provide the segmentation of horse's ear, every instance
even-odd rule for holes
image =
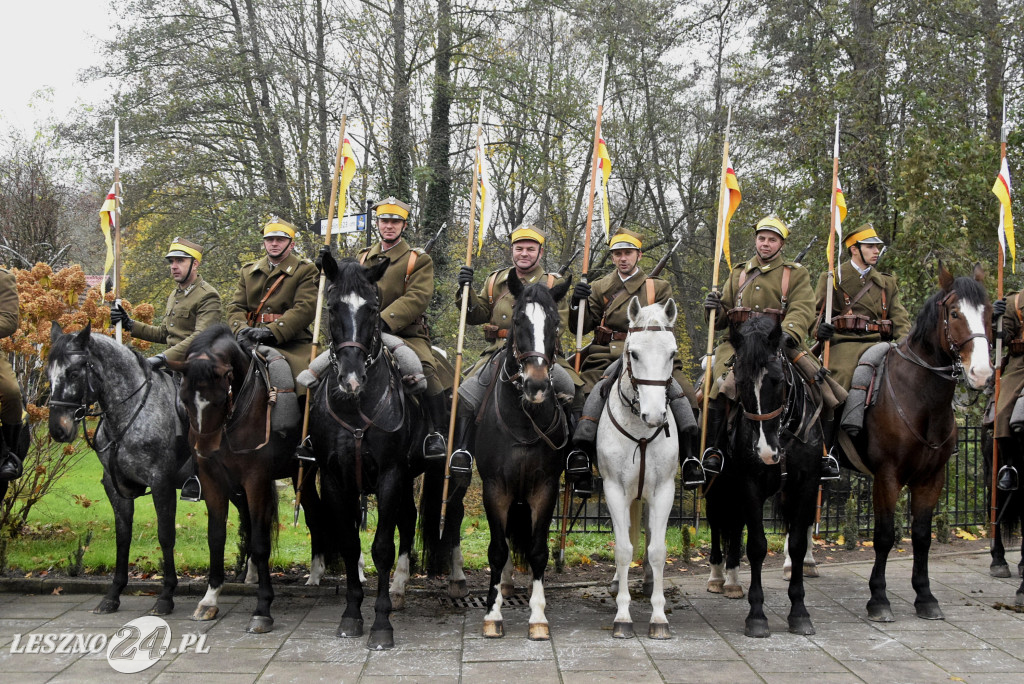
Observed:
[[[674,327],[678,314],[676,303],[675,303],[673,298],[669,298],[663,305],[664,313],[668,320],[667,327]]]
[[[77,343],[84,347],[88,344],[90,338],[91,332],[91,321],[88,321],[85,327],[79,332],[75,334],[75,339]]]
[[[321,266],[325,275],[328,279],[333,281],[336,277],[339,271],[337,262],[331,252],[329,252],[324,254],[321,260]]]
[[[384,275],[390,265],[390,261],[386,260],[381,260],[379,263],[365,270],[365,274],[369,282],[374,283],[378,282]]]
[[[515,299],[518,299],[524,290],[524,287],[518,276],[513,269],[508,275],[506,282],[509,291]],[[555,294],[552,290],[552,296]]]
[[[572,277],[571,274],[566,277],[563,283],[560,283],[551,288],[550,292],[555,302],[561,301],[565,296],[569,290],[572,284]]]
[[[974,266],[973,272],[973,276],[976,281],[983,284],[985,279],[985,273],[980,262],[976,262]]]
[[[629,327],[635,327],[635,323],[639,317],[641,310],[641,306],[638,297],[634,295],[630,300],[627,309]]]
[[[769,345],[771,349],[778,349],[779,347],[782,336],[782,331],[781,324],[777,323],[769,330],[768,339]]]
[[[949,292],[952,287],[954,279],[951,273],[946,268],[941,258],[938,262],[939,270],[939,284],[943,292]]]
[[[56,321],[52,321],[51,324],[51,336],[50,334],[51,345],[56,342],[63,333],[60,325]]]

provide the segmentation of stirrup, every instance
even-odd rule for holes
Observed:
[[[443,459],[447,451],[447,446],[444,438],[439,431],[427,433],[423,442],[422,452],[425,459],[430,460]]]
[[[584,476],[591,473],[590,459],[586,452],[581,449],[575,449],[567,455],[566,462],[566,475],[571,479]]]
[[[1011,465],[1003,465],[998,472],[997,489],[1003,491],[1016,491],[1019,487],[1019,475],[1017,469]]]
[[[705,474],[705,470],[698,459],[692,456],[687,456],[682,463],[682,476],[684,489],[693,489],[706,483],[707,479]]]
[[[306,438],[296,449],[295,455],[298,460],[302,461],[315,462],[316,460],[315,456],[314,456],[311,444],[311,439],[308,435]]]
[[[822,467],[820,479],[823,481],[838,480],[841,474],[838,460],[833,454],[833,449],[822,458]]]
[[[191,475],[181,487],[180,500],[190,502],[197,502],[201,501],[202,489],[200,481],[196,475]]]
[[[724,467],[724,456],[721,450],[715,447],[707,447],[701,457],[700,462],[706,474],[719,475]]]
[[[472,477],[473,457],[467,449],[457,449],[452,453],[448,463],[448,471],[450,479],[458,486],[464,486],[468,487]]]

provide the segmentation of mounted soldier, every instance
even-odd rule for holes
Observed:
[[[202,246],[180,237],[175,237],[171,244],[165,258],[169,265],[170,274],[176,285],[168,297],[165,313],[160,325],[151,325],[131,319],[119,303],[111,311],[111,324],[119,323],[137,339],[169,345],[165,351],[147,359],[154,370],[164,367],[167,361],[184,361],[190,343],[198,333],[221,320],[221,299],[219,293],[198,274],[204,250]]]
[[[460,385],[455,435],[450,471],[461,479],[468,479],[473,461],[470,449],[473,440],[478,408],[494,371],[484,372],[495,353],[505,346],[516,300],[509,290],[508,280],[516,276],[523,285],[542,283],[550,288],[565,281],[565,277],[557,273],[545,273],[542,263],[546,236],[538,227],[532,225],[518,227],[511,233],[511,258],[514,266],[496,270],[490,273],[479,291],[472,290],[474,270],[466,265],[461,267],[458,276],[458,301],[468,284],[467,324],[482,325],[485,340],[489,343]],[[574,409],[582,410],[583,382],[562,357],[558,357],[552,367],[556,392],[563,400],[572,396]],[[559,333],[568,325],[569,303],[564,299],[558,305],[561,322]]]
[[[740,324],[752,316],[768,316],[780,321],[786,356],[810,383],[822,380],[825,374],[806,346],[804,337],[814,321],[814,296],[808,272],[799,263],[784,259],[782,252],[790,232],[788,227],[778,216],[770,215],[758,222],[755,228],[755,255],[748,261],[733,268],[721,292],[711,291],[703,304],[707,313],[716,310],[715,328],[721,329]],[[727,337],[715,348],[712,380],[709,397],[707,423],[707,447],[701,459],[706,473],[719,474],[724,464],[724,449],[727,443],[726,425],[730,414],[735,408],[734,399],[728,396],[734,386],[730,375],[735,351]]]
[[[446,445],[440,429],[447,424],[447,410],[444,395],[445,388],[437,372],[425,314],[434,292],[434,270],[431,257],[422,250],[412,248],[403,237],[411,209],[410,205],[394,197],[389,197],[375,204],[376,222],[380,241],[360,251],[357,259],[366,269],[385,261],[390,264],[378,283],[380,295],[381,317],[385,331],[403,339],[421,361],[427,386],[422,398],[430,424],[423,448],[424,457],[428,459],[443,459],[446,454]]]
[[[22,460],[17,451],[23,423],[23,406],[21,392],[15,373],[6,353],[0,353],[0,428],[3,438],[0,447],[0,481],[5,483],[20,477],[23,471]],[[19,327],[19,301],[15,276],[6,269],[0,268],[0,339],[13,335]]]
[[[668,302],[672,295],[670,283],[660,278],[649,276],[639,265],[642,254],[642,238],[640,234],[621,227],[608,239],[609,255],[616,269],[593,283],[579,282],[574,289],[570,306],[570,324],[574,329],[578,324],[580,302],[586,300],[583,332],[594,332],[593,342],[585,349],[586,355],[581,364],[581,374],[588,396],[584,411],[573,437],[574,449],[567,458],[567,476],[574,481],[578,493],[592,490],[592,466],[594,462],[597,422],[602,413],[607,394],[601,390],[606,379],[617,377],[621,367],[619,363],[629,326],[628,305],[634,296],[638,298],[641,307]],[[674,361],[673,382],[669,389],[670,405],[678,428],[684,483],[695,486],[705,480],[699,461],[693,455],[692,441],[697,431],[695,416],[696,398],[692,385],[683,372],[678,355]]]
[[[827,298],[828,272],[820,275],[816,290],[817,326],[815,330],[816,340],[830,343],[829,370],[832,378],[846,390],[850,389],[854,372],[863,353],[878,342],[899,341],[909,332],[911,324],[909,315],[901,301],[895,276],[879,271],[876,266],[885,245],[871,224],[863,224],[843,240],[850,257],[849,261],[842,263],[836,278],[831,311],[825,312]],[[831,456],[824,465],[823,479],[839,478],[838,460]],[[831,451],[835,443],[835,425],[826,434],[827,445]]]
[[[1024,291],[1018,291],[993,303],[992,329],[994,333],[1003,339],[1003,366],[1000,378],[999,400],[994,414],[994,438],[1000,440],[999,454],[1012,453],[1010,445],[1004,448],[1003,444],[1011,445],[1011,438],[1019,438],[1024,431],[1024,399],[1021,395],[1024,390]],[[998,469],[997,488],[1003,491],[1014,491],[1019,488],[1019,472],[1008,460]],[[997,329],[1001,318],[1002,332]]]

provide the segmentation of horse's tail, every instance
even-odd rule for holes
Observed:
[[[527,572],[526,562],[533,539],[532,528],[532,513],[529,505],[524,502],[515,502],[509,509],[506,525],[506,533],[509,543],[512,560],[515,567],[522,572]]]
[[[454,487],[449,489],[449,501],[446,511],[446,523],[443,536],[439,535],[441,510],[444,482],[444,463],[430,463],[425,470],[420,500],[420,512],[418,525],[423,552],[423,563],[428,576],[432,578],[450,572],[452,548],[458,543],[461,532],[461,523],[464,515],[463,498],[465,490],[454,491]]]
[[[642,557],[643,553],[643,549],[638,549],[640,539],[640,535],[643,521],[642,516],[643,508],[642,501],[638,499],[633,499],[630,504],[629,511],[630,519],[629,536],[629,540],[632,547],[634,559]]]

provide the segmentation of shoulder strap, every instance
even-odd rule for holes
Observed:
[[[493,305],[494,301],[493,293],[494,291],[495,283],[498,273],[496,270],[488,278],[486,282],[486,288],[488,299],[489,304]]]
[[[415,266],[418,254],[418,252],[414,249],[410,251],[410,255],[407,264],[403,287],[403,295],[407,289],[408,283]]]
[[[275,281],[265,294],[254,311],[247,314],[246,318],[250,326],[256,321],[267,301],[281,284],[282,284],[285,278],[285,274],[282,273]]]
[[[547,273],[546,286],[550,290],[554,284],[555,280],[556,280],[557,274],[551,273]]]
[[[761,270],[757,270],[748,280],[747,275],[747,271],[744,270],[740,273],[738,285],[734,298],[734,303],[737,307],[741,306],[742,298],[742,292],[746,287],[763,273]],[[784,285],[788,285],[787,281]]]
[[[368,251],[363,251],[365,252],[361,252],[358,256],[358,262],[360,265],[364,265],[366,260],[368,256]]]
[[[606,295],[605,300],[605,306],[600,325],[604,327],[606,317],[609,310],[626,296],[629,294],[624,284],[621,289],[614,293],[610,299]]]
[[[648,305],[655,303],[655,284],[653,278],[647,278],[645,281],[645,286],[647,301]]]
[[[783,272],[781,284],[781,307],[784,312],[787,308],[788,296],[788,290],[792,268],[790,265],[783,265]]]
[[[872,288],[874,281],[869,278],[864,286],[856,293],[852,299],[846,296],[845,291],[844,293],[847,309],[844,313],[844,315],[848,315],[852,313],[852,307]],[[884,312],[886,308],[885,297],[885,291],[882,287],[883,309],[883,314],[882,318],[885,319]]]

